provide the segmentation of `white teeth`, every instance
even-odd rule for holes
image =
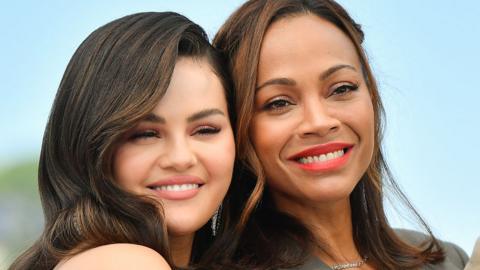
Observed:
[[[298,161],[303,164],[307,164],[317,162],[323,162],[337,158],[342,157],[344,154],[344,149],[316,156],[312,156],[304,157],[300,158]]]
[[[200,186],[197,184],[182,184],[180,185],[166,185],[153,187],[154,190],[158,190],[173,191],[184,191],[189,190],[196,189]]]

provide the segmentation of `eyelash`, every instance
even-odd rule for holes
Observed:
[[[201,126],[194,130],[193,135],[197,135],[204,136],[213,135],[218,133],[222,130],[220,128],[209,126]]]
[[[281,111],[285,109],[289,106],[294,104],[285,98],[279,97],[267,103],[263,108],[264,110],[271,111]]]
[[[160,137],[158,132],[154,130],[147,130],[145,131],[137,132],[131,135],[129,139],[132,140],[147,139],[155,137],[159,138]],[[222,130],[219,128],[208,126],[201,126],[194,131],[192,135],[196,135],[205,136],[216,134],[220,132]]]
[[[159,137],[159,133],[157,131],[153,130],[144,130],[146,131],[137,132],[131,135],[130,140],[146,139],[155,137]]]
[[[334,89],[331,94],[332,95],[342,96],[347,94],[350,92],[358,90],[359,86],[356,84],[342,84]]]

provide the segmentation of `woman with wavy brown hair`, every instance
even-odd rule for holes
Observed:
[[[231,248],[224,246],[224,257],[220,260],[225,264],[231,263],[242,269],[277,269],[281,268],[316,269],[463,269],[467,258],[464,252],[453,244],[443,243],[435,238],[426,224],[413,208],[392,178],[382,153],[383,108],[378,88],[362,45],[364,34],[359,26],[339,4],[331,0],[250,0],[234,12],[216,35],[213,45],[228,56],[236,94],[237,130],[237,156],[251,172],[250,179],[241,179],[245,186],[249,186],[253,195],[246,203],[235,235],[231,234]],[[387,191],[396,195],[416,217],[425,230],[426,234],[402,230],[395,230],[389,225],[384,209],[383,200]]]
[[[230,108],[232,93],[223,57],[214,50],[202,28],[183,16],[172,12],[151,12],[130,15],[111,22],[94,31],[78,48],[69,63],[59,87],[45,131],[39,165],[39,188],[45,216],[45,228],[39,240],[13,263],[9,269],[157,269],[186,268],[201,261],[204,251],[211,243],[218,228],[216,220],[212,220],[231,183],[235,154],[234,138],[231,125],[234,121]]]

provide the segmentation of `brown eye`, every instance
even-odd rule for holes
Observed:
[[[271,111],[276,111],[285,109],[289,106],[294,104],[289,101],[290,100],[284,99],[276,99],[268,103],[264,106],[264,110]]]
[[[358,85],[354,84],[355,85],[348,84],[344,84],[337,87],[333,90],[331,95],[344,95],[352,91],[355,91],[359,89]]]

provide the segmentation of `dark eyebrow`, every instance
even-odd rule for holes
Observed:
[[[336,65],[332,67],[331,67],[325,71],[320,75],[320,79],[323,80],[327,79],[330,76],[336,72],[340,70],[346,68],[354,71],[358,71],[353,66],[344,64],[339,64],[341,65]]]
[[[193,122],[206,117],[217,114],[225,116],[225,115],[221,110],[214,108],[210,109],[206,109],[195,113],[187,118],[187,122]]]
[[[288,78],[276,78],[269,80],[264,83],[256,88],[255,90],[257,91],[264,87],[268,86],[269,85],[278,85],[291,86],[295,86],[296,84],[297,83],[293,80]]]
[[[149,114],[142,120],[147,122],[158,123],[165,124],[166,122],[165,118],[162,117],[152,113]]]
[[[187,122],[193,122],[206,117],[217,114],[221,115],[225,115],[221,110],[214,108],[210,109],[208,109],[202,110],[193,114],[187,118]],[[166,119],[153,113],[149,113],[142,121],[143,121],[162,124],[166,124]]]
[[[264,83],[256,88],[255,90],[257,91],[264,87],[268,86],[269,85],[278,85],[291,86],[295,86],[296,84],[295,80],[287,78],[275,78],[270,80],[269,80]],[[342,65],[338,65],[331,67],[325,71],[320,75],[320,79],[323,80],[327,79],[330,76],[339,70],[346,68],[351,70],[356,71],[355,67],[351,66],[352,65],[340,64]]]

